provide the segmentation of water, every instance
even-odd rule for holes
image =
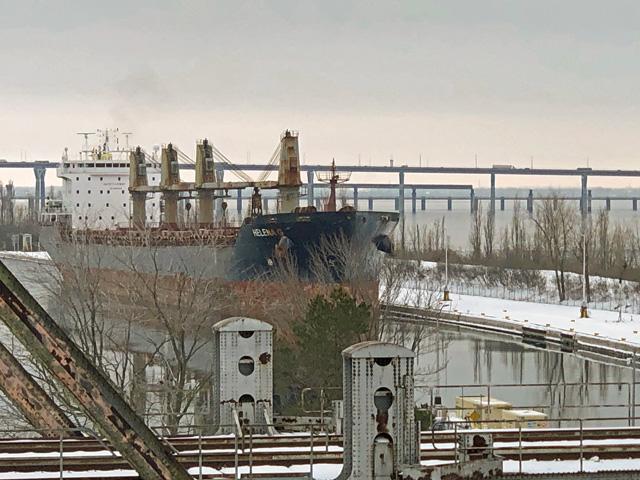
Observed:
[[[455,407],[455,397],[461,395],[488,395],[512,403],[513,408],[534,409],[544,412],[551,418],[589,418],[624,417],[617,422],[601,421],[588,422],[590,426],[615,424],[628,425],[627,418],[632,410],[633,373],[631,369],[586,359],[576,355],[551,351],[527,346],[515,337],[440,326],[440,334],[430,328],[430,338],[422,342],[417,361],[415,385],[417,401],[421,403],[431,403],[432,397],[441,396],[444,406]],[[575,422],[563,422],[562,426],[575,425]],[[640,394],[640,388],[636,388],[636,394]]]
[[[454,201],[452,210],[448,212],[446,200],[427,200],[426,211],[420,211],[420,201],[418,198],[416,214],[411,212],[411,200],[405,201],[405,236],[407,242],[414,234],[416,227],[432,226],[434,222],[440,222],[445,217],[445,227],[451,248],[469,250],[469,234],[473,217],[470,212],[469,201],[465,200]],[[621,224],[631,227],[636,227],[640,225],[640,211],[632,211],[631,201],[626,202],[614,202],[613,206],[609,213],[611,225]],[[496,240],[500,240],[500,234],[511,222],[513,214],[514,201],[507,201],[503,212],[499,208],[499,201],[496,202],[495,223]],[[395,202],[391,200],[379,200],[374,203],[375,210],[395,210]],[[592,206],[592,215],[596,215],[599,210],[604,209],[606,202],[594,200]],[[526,203],[523,198],[520,202],[521,213],[526,216]],[[480,204],[484,215],[488,210],[489,203],[485,201]],[[358,208],[366,208],[368,203],[364,200],[360,200]],[[532,231],[535,227],[532,222],[526,222],[528,227]],[[402,225],[398,225],[397,232],[399,238]]]

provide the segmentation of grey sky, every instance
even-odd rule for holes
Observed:
[[[475,152],[481,164],[504,163],[528,165],[532,155],[536,165],[583,165],[589,156],[592,166],[637,168],[640,151],[639,127],[640,73],[640,1],[501,1],[455,0],[398,2],[282,1],[100,2],[0,1],[0,158],[58,158],[64,146],[80,146],[73,132],[112,126],[135,131],[135,140],[145,145],[173,141],[189,152],[195,139],[207,136],[238,162],[264,159],[270,154],[281,129],[299,128],[307,161],[322,162],[336,161],[386,163],[392,154],[397,162],[417,164],[419,154],[432,164],[472,165]]]

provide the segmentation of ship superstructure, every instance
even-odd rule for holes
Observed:
[[[93,132],[83,132],[84,140],[83,148],[75,159],[71,159],[66,148],[57,171],[57,176],[62,179],[62,204],[59,210],[57,204],[48,205],[43,215],[43,222],[47,222],[50,215],[63,216],[71,229],[104,230],[129,227],[131,219],[131,197],[129,191],[130,155],[131,149],[126,145],[120,145],[120,133],[117,129],[97,130],[95,138]],[[150,195],[146,200],[147,224],[156,227],[160,222],[160,195]],[[160,179],[159,163],[152,155],[149,159],[148,181],[150,185],[159,185]],[[90,144],[89,138],[97,140],[95,144]]]

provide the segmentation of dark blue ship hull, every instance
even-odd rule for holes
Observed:
[[[312,277],[312,257],[332,255],[331,248],[341,248],[347,241],[358,248],[373,247],[388,253],[392,250],[391,236],[399,220],[399,214],[395,212],[350,211],[299,213],[289,213],[259,216],[246,219],[238,234],[227,276],[232,280],[245,280],[273,274],[285,261],[303,277]],[[336,280],[339,280],[340,272],[335,272]]]

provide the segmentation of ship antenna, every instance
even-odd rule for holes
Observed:
[[[78,135],[82,135],[84,137],[84,141],[83,152],[84,152],[86,157],[84,158],[88,159],[89,151],[89,143],[88,139],[89,135],[95,135],[95,132],[77,132]]]
[[[129,136],[133,134],[133,132],[121,132],[125,137],[125,148],[128,152],[129,148]]]

